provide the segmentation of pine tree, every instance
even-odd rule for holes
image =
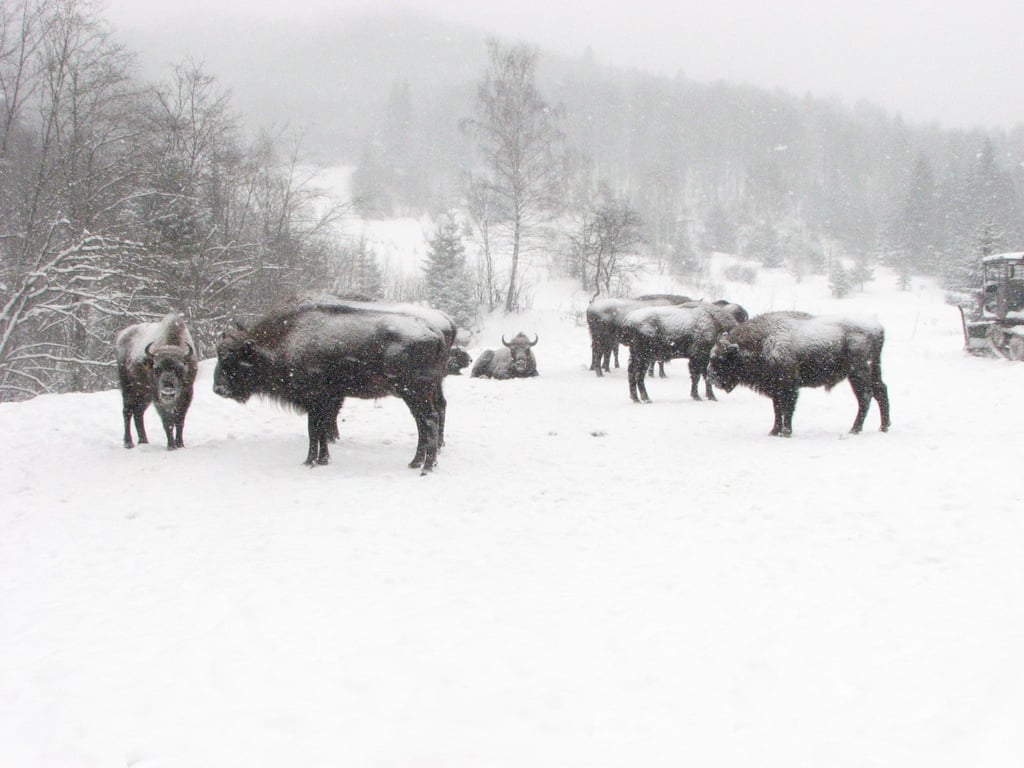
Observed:
[[[429,250],[425,266],[426,280],[426,298],[430,305],[449,314],[460,328],[470,328],[476,319],[477,311],[472,284],[467,271],[465,252],[458,224],[451,215],[439,223],[432,239],[428,240]]]

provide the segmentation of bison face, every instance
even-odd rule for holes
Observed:
[[[240,339],[226,334],[217,347],[218,360],[215,368],[213,390],[217,395],[243,402],[247,401],[256,389],[258,354],[255,343],[250,339]]]
[[[510,357],[507,374],[511,377],[529,377],[537,375],[536,362],[531,349],[540,340],[537,335],[531,343],[524,333],[518,333],[510,343],[502,335],[502,343],[508,350]]]
[[[741,374],[741,357],[738,345],[730,341],[727,334],[723,335],[712,350],[707,370],[707,378],[713,385],[727,392],[731,392],[740,382]]]
[[[147,364],[151,371],[153,387],[153,396],[156,404],[168,408],[174,407],[189,391],[195,375],[196,362],[194,352],[189,344],[183,348],[175,346],[163,346],[155,348],[151,342],[145,350]]]

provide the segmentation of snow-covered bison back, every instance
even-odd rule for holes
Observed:
[[[123,402],[124,448],[132,448],[131,423],[134,419],[139,444],[148,442],[144,424],[144,412],[152,402],[161,418],[169,450],[184,447],[183,430],[185,417],[191,403],[198,364],[193,339],[182,317],[176,313],[170,313],[157,322],[135,324],[121,331],[115,339],[115,345],[119,382]]]
[[[741,384],[773,399],[775,417],[771,435],[788,436],[792,435],[792,419],[800,387],[824,387],[829,390],[844,379],[849,379],[859,407],[850,432],[860,433],[873,397],[879,403],[881,432],[887,431],[890,425],[890,409],[887,388],[882,378],[880,359],[884,341],[884,328],[875,321],[841,317],[818,317],[800,312],[773,312],[757,316],[721,336],[712,351],[708,371],[709,379],[727,392]]]

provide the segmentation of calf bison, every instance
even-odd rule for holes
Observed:
[[[736,315],[744,310],[737,305],[732,305],[736,310],[715,304],[700,302],[690,302],[677,306],[650,306],[632,310],[622,320],[622,339],[629,347],[628,378],[630,398],[635,402],[651,402],[644,383],[652,362],[688,357],[691,380],[691,398],[701,400],[697,387],[701,376],[705,376],[705,395],[710,400],[716,400],[711,384],[707,377],[707,367],[712,349],[721,334],[737,326]]]
[[[134,421],[139,444],[148,443],[144,422],[144,412],[152,402],[160,417],[167,440],[168,450],[184,447],[183,432],[185,417],[193,397],[193,389],[198,367],[193,339],[182,317],[175,313],[170,313],[157,322],[135,324],[123,330],[114,339],[119,383],[123,402],[124,448],[134,448],[130,425]]]
[[[525,334],[520,332],[509,342],[502,336],[503,349],[486,350],[480,354],[471,371],[471,377],[483,377],[497,379],[522,378],[538,376],[538,372],[535,358],[531,348],[540,340],[538,336],[531,342]]]
[[[618,348],[622,340],[622,332],[621,323],[626,314],[635,309],[647,306],[664,306],[681,304],[691,301],[690,297],[668,294],[650,294],[634,298],[612,298],[596,299],[590,303],[585,314],[591,339],[591,349],[592,353],[590,370],[594,370],[598,378],[610,370],[610,363],[613,356],[615,368],[619,367]]]
[[[235,328],[225,333],[217,347],[218,359],[214,374],[214,393],[243,403],[253,395],[264,395],[290,405],[307,414],[309,446],[305,464],[311,466],[329,463],[328,442],[337,435],[337,416],[345,397],[372,398],[394,395],[406,402],[418,429],[417,449],[409,467],[421,467],[424,474],[435,466],[439,449],[443,442],[446,403],[442,387],[456,326],[445,313],[418,305],[346,300],[329,294],[298,294],[272,308],[252,326]]]
[[[789,437],[792,433],[792,418],[800,387],[823,387],[830,389],[843,380],[849,379],[859,407],[850,433],[860,433],[873,397],[878,402],[881,420],[880,429],[884,432],[890,428],[890,409],[887,388],[882,379],[880,358],[884,342],[884,329],[876,322],[837,317],[817,317],[801,312],[774,312],[761,315],[741,324],[721,337],[712,351],[708,377],[727,392],[741,384],[773,399],[774,423],[770,435]]]

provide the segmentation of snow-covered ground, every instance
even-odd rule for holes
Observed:
[[[790,440],[770,438],[771,403],[743,389],[711,402],[691,402],[684,361],[668,366],[669,379],[648,379],[653,405],[637,406],[628,399],[624,367],[599,380],[589,370],[589,341],[579,317],[587,298],[558,280],[539,284],[529,313],[489,320],[470,354],[519,332],[538,333],[539,378],[501,382],[450,377],[447,445],[432,476],[405,468],[416,443],[413,421],[400,401],[349,401],[330,466],[307,469],[304,417],[266,402],[228,402],[211,393],[213,360],[203,362],[181,452],[166,452],[161,441],[124,451],[118,392],[44,397],[0,407],[4,454],[0,467],[0,764],[1,768],[260,768],[329,766],[546,768],[643,766],[1018,767],[1024,754],[1024,523],[1018,452],[1024,430],[1024,365],[964,355],[958,315],[928,283],[900,293],[883,269],[865,293],[835,302],[819,278],[798,283],[768,272],[753,286],[727,285],[727,293],[753,312],[787,308],[875,314],[888,329],[883,365],[892,403],[893,429],[882,435],[874,404],[863,435],[848,436],[856,405],[848,386],[802,392]],[[147,417],[151,439],[161,433],[152,409]]]

